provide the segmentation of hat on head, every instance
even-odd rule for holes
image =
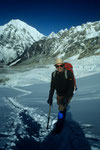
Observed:
[[[64,63],[62,59],[60,58],[56,58],[56,62],[55,65],[58,64],[63,64]]]

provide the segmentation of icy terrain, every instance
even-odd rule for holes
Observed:
[[[9,74],[6,75],[7,78],[10,78],[10,80],[5,83],[9,86],[25,86],[29,85],[36,84],[43,82],[47,82],[46,83],[50,82],[51,77],[51,73],[55,70],[54,64],[50,64],[52,65],[46,65],[42,66],[39,68],[35,68],[29,71],[27,71],[23,73]],[[95,74],[100,72],[100,56],[93,56],[85,58],[78,60],[77,61],[78,55],[77,55],[75,56],[74,56],[69,59],[68,59],[64,61],[69,62],[73,64],[74,71],[76,79],[77,78],[78,78],[90,75]]]
[[[26,149],[33,150],[47,150],[51,149],[64,150],[66,149],[71,150],[100,150],[100,130],[99,132],[100,123],[99,119],[100,113],[100,108],[99,110],[100,102],[100,61],[100,57],[95,57],[95,56],[81,60],[77,60],[77,56],[69,59],[68,61],[74,65],[74,71],[77,78],[78,91],[75,94],[69,106],[68,106],[65,125],[63,131],[58,135],[51,135],[50,131],[52,130],[54,122],[56,121],[58,112],[55,95],[51,114],[49,130],[46,129],[48,110],[47,97],[48,99],[49,85],[51,72],[55,70],[54,65],[47,65],[41,68],[36,68],[30,71],[24,73],[8,74],[10,80],[6,82],[6,86],[1,85],[0,90],[0,101],[1,99],[0,108],[0,149],[3,150],[28,150]]]

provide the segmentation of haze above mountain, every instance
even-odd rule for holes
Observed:
[[[3,26],[0,27],[0,62],[5,62],[3,63],[12,65],[15,64],[19,62],[22,64],[28,64],[33,62],[41,64],[50,63],[54,62],[55,57],[61,57],[64,59],[66,59],[70,57],[78,54],[78,59],[94,55],[100,55],[100,21],[94,22],[89,22],[80,26],[70,28],[68,31],[68,29],[62,30],[62,29],[57,33],[52,32],[48,37],[42,34],[34,28],[19,20],[11,20],[11,21]]]

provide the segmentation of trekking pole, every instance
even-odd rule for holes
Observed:
[[[45,129],[48,129],[50,117],[51,109],[51,105],[49,105],[49,110],[48,115],[47,128]]]

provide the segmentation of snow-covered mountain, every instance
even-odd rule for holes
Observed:
[[[26,49],[27,49],[35,42],[41,39],[44,35],[40,33],[34,28],[30,26],[24,22],[17,19],[18,20],[12,20],[8,23],[3,26],[0,26],[0,61],[4,61],[7,64],[13,61],[14,60],[16,60],[20,58],[20,57]]]
[[[50,34],[46,39],[42,40],[39,41],[34,43],[29,50],[30,54],[29,55],[30,57],[35,56],[35,58],[34,58],[35,60],[37,56],[37,60],[41,62],[43,61],[47,62],[51,62],[56,57],[63,57],[63,59],[65,59],[67,58],[75,55],[78,54],[78,59],[79,59],[90,56],[95,55],[99,55],[100,53],[100,21],[96,21],[98,22],[91,22],[81,25],[82,26],[73,27],[68,30],[67,29],[59,31],[57,34],[53,33]],[[32,55],[33,54],[35,55]]]
[[[28,63],[32,62],[45,63],[50,63],[54,61],[55,57],[63,57],[63,59],[67,59],[67,58],[78,54],[78,59],[94,55],[99,55],[100,53],[100,21],[94,22],[89,22],[80,26],[70,28],[70,29],[61,30],[57,33],[52,32],[48,37],[47,37],[40,33],[34,28],[19,20],[12,20],[7,24],[1,27],[0,28],[0,61],[4,61],[7,64],[9,64],[16,61],[17,63],[20,59],[23,63],[26,59]]]

